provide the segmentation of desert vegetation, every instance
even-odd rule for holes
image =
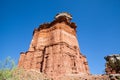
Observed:
[[[4,60],[6,61],[0,62],[0,80],[52,80],[48,78],[48,77],[43,74],[39,72],[33,71],[35,70],[30,70],[28,71],[21,68],[18,68],[15,64],[15,62],[12,58],[8,57]]]

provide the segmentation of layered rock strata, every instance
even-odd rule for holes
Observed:
[[[33,32],[33,38],[31,42],[29,50],[27,52],[23,52],[20,54],[20,58],[19,61],[18,66],[23,68],[27,70],[33,69],[44,73],[53,78],[55,77],[59,77],[68,74],[90,74],[89,70],[88,63],[85,56],[81,54],[78,43],[76,35],[76,27],[75,23],[74,23],[70,21],[72,18],[70,14],[66,13],[60,13],[62,14],[58,14],[55,18],[55,20],[50,23],[46,23],[41,25],[36,29]]]

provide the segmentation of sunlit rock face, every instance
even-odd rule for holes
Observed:
[[[23,52],[21,53],[19,61],[18,66],[23,68],[27,70],[33,69],[44,73],[49,76],[53,78],[53,79],[57,79],[59,77],[70,74],[81,74],[86,75],[90,74],[89,70],[88,63],[85,56],[81,54],[78,43],[76,35],[76,27],[77,27],[75,23],[71,22],[72,17],[70,14],[66,13],[61,13],[57,15],[56,14],[55,19],[51,23],[47,23],[41,24],[38,28],[33,31],[33,38],[30,45],[29,49],[27,52]]]

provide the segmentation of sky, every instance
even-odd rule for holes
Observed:
[[[17,64],[20,54],[20,52],[26,52],[28,49],[32,38],[32,34],[35,27],[36,29],[40,24],[53,21],[56,14],[62,12],[66,12],[70,13],[73,17],[72,22],[75,22],[77,26],[77,36],[80,48],[81,53],[85,55],[86,55],[90,69],[91,74],[103,74],[104,72],[105,66],[105,62],[104,57],[110,54],[120,54],[120,0],[0,0],[0,60],[3,61],[7,56],[11,56],[16,62],[16,64]]]

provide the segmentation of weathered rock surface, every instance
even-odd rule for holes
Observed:
[[[7,80],[54,80],[50,78],[44,74],[38,71],[33,70],[31,69],[32,70],[27,70],[21,69],[17,68],[19,69],[15,69],[13,73],[12,71],[12,77],[9,79],[4,79]]]
[[[109,77],[109,75],[69,75],[65,76],[59,79],[62,80],[111,80]]]
[[[71,17],[69,14],[65,13],[60,15],[60,14],[56,16],[56,18],[53,22],[40,25],[40,27],[34,30],[33,34],[33,38],[31,42],[29,50],[27,52],[23,52],[21,53],[19,61],[18,66],[23,68],[27,70],[33,69],[37,71],[43,72],[44,73],[50,77],[54,79],[55,79],[58,77],[60,77],[69,74],[81,74],[88,75],[90,74],[89,70],[88,63],[85,56],[81,54],[78,43],[76,35],[76,27],[75,23],[71,22],[70,23]]]
[[[112,54],[114,55],[109,55],[105,57],[106,63],[106,70],[105,68],[106,74],[120,74],[120,54]]]
[[[63,76],[59,77],[55,77],[54,79],[50,78],[44,74],[39,71],[37,71],[33,69],[34,70],[30,69],[32,70],[27,70],[21,69],[17,68],[19,69],[15,69],[12,75],[11,80],[120,80],[120,74],[116,74],[104,75],[94,75],[88,74],[90,75],[76,74],[67,74]]]

